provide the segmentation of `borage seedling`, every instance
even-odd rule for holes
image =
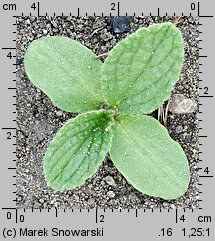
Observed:
[[[154,24],[148,28],[141,28],[116,45],[111,51],[103,63],[96,57],[92,51],[76,41],[61,36],[49,37],[44,37],[31,43],[25,55],[25,67],[27,75],[34,85],[39,88],[50,97],[54,105],[68,112],[85,112],[72,119],[68,120],[58,132],[50,144],[44,157],[44,171],[47,184],[55,190],[63,190],[72,189],[81,185],[92,175],[96,172],[108,151],[115,166],[134,187],[141,192],[156,197],[160,197],[164,199],[174,199],[183,195],[187,190],[190,178],[189,165],[185,154],[179,144],[170,138],[166,129],[155,119],[146,115],[159,107],[163,102],[169,98],[174,85],[178,79],[182,67],[184,55],[183,39],[180,31],[172,23]]]

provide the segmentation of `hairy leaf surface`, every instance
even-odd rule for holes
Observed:
[[[112,145],[110,153],[112,160],[117,168],[132,185],[138,190],[148,195],[165,199],[174,199],[183,195],[187,190],[190,178],[188,162],[187,158],[180,145],[170,138],[166,129],[155,119],[144,115],[134,116],[126,115],[119,118],[118,123],[113,130],[114,134]]]
[[[99,111],[94,111],[83,114],[81,114],[75,118],[68,121],[62,127],[51,142],[44,157],[44,168],[45,176],[48,186],[52,187],[55,190],[62,190],[71,189],[81,185],[92,175],[95,173],[102,162],[106,154],[110,149],[112,137],[112,132],[111,127],[113,123],[112,116],[109,112],[103,110]]]
[[[162,24],[156,24],[146,28],[141,28],[129,36],[118,44],[111,50],[102,67],[102,87],[107,103],[111,106],[117,105],[119,110],[124,113],[147,113],[151,112],[160,106],[162,102],[169,98],[173,86],[179,78],[179,75],[182,67],[184,52],[183,41],[181,33],[172,23],[164,23]]]
[[[63,110],[70,112],[80,112],[97,109],[103,104],[103,97],[101,92],[100,77],[102,63],[91,50],[78,42],[61,36],[43,37],[37,40],[34,40],[29,46],[25,55],[25,67],[27,75],[34,85],[39,88],[50,97],[52,101],[55,105]]]

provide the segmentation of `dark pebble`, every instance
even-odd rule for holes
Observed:
[[[188,145],[190,142],[191,141],[187,138],[184,139],[184,144]]]
[[[19,65],[23,63],[23,58],[17,58],[16,60],[16,64]]]
[[[36,19],[36,17],[34,16],[28,16],[28,18],[32,24]]]
[[[130,30],[130,17],[124,16],[113,16],[115,17],[111,17],[110,29],[112,32],[117,34],[118,33],[122,33],[131,31]]]

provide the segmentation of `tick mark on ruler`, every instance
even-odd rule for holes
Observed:
[[[16,210],[16,208],[1,208],[4,210]]]
[[[213,178],[213,176],[211,174],[210,176],[206,175],[201,175],[198,177],[203,178]]]
[[[201,19],[201,17],[204,18],[213,18],[212,14],[211,17],[209,14],[208,16],[206,15],[204,16],[199,16]]]
[[[16,50],[16,48],[1,48],[4,50]]]
[[[211,96],[207,95],[198,96],[201,98],[205,97],[209,98],[213,98],[212,94]]]
[[[12,130],[16,130],[16,128],[12,128],[8,127],[10,128],[3,128],[1,129]]]

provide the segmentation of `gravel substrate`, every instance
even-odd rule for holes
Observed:
[[[130,17],[130,24],[124,33],[114,33],[110,17],[17,17],[17,24],[17,142],[17,208],[47,208],[51,207],[68,208],[194,208],[198,207],[198,199],[199,195],[198,186],[198,128],[197,111],[185,114],[178,114],[168,113],[167,127],[172,138],[179,142],[185,151],[190,163],[192,179],[187,193],[179,199],[168,201],[157,198],[153,198],[140,193],[131,186],[115,168],[108,156],[106,158],[96,174],[87,180],[85,184],[74,190],[58,192],[54,192],[51,188],[47,187],[43,174],[43,156],[49,143],[57,131],[65,121],[77,115],[72,113],[67,113],[53,106],[49,98],[38,89],[35,88],[28,79],[25,72],[23,62],[24,54],[30,42],[43,36],[48,35],[62,35],[79,41],[98,55],[107,52],[111,49],[122,39],[142,26],[148,27],[151,24],[169,21],[173,22],[176,17]],[[182,94],[186,97],[191,99],[198,105],[198,74],[199,70],[198,55],[198,18],[192,17],[183,17],[177,27],[182,31],[185,44],[185,60],[180,79],[173,90],[173,94]]]

